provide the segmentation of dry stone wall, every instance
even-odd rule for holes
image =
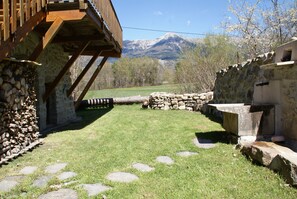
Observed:
[[[234,65],[222,70],[217,73],[214,90],[214,103],[252,103],[255,82],[258,81],[260,68],[261,65],[268,64],[273,62],[275,56],[273,52],[271,52],[259,56],[246,62],[239,64]]]
[[[177,94],[161,92],[155,92],[157,93],[152,93],[149,98],[149,104],[152,109],[171,110],[180,110],[199,111],[203,111],[203,105],[207,103],[213,99],[213,92],[202,93],[200,94],[196,93],[188,94]]]
[[[0,64],[0,139],[0,162],[18,153],[34,142],[38,140],[39,132],[37,121],[35,104],[36,102],[36,95],[34,86],[36,73],[36,65],[28,63],[24,63],[13,61],[2,61]]]

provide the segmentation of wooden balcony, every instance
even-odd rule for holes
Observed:
[[[84,48],[81,50],[80,55],[93,55],[100,52],[100,56],[109,57],[120,57],[122,49],[122,29],[112,4],[111,0],[0,0],[0,60],[10,55],[11,50],[19,43],[33,30],[39,33],[42,39],[40,44],[34,51],[33,55],[30,56],[29,60],[35,60],[44,48],[50,43],[58,43],[63,46],[64,50],[73,55],[83,44]]]

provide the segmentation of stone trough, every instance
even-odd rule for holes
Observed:
[[[218,111],[222,112],[223,116],[223,128],[227,131],[238,137],[238,142],[249,141],[255,141],[261,134],[261,130],[265,124],[266,118],[264,118],[264,115],[268,115],[275,107],[271,105],[249,105],[241,103],[234,103],[232,104],[209,104],[209,107],[216,109]]]

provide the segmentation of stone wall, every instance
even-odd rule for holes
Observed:
[[[204,93],[198,94],[199,93],[185,94],[177,94],[161,92],[156,92],[158,93],[152,93],[149,98],[149,104],[152,109],[171,110],[181,110],[198,111],[202,111],[203,107],[204,104],[207,103],[213,99],[213,92]]]
[[[37,99],[37,107],[38,123],[41,131],[47,127],[66,123],[76,119],[76,115],[72,97],[67,97],[66,92],[70,88],[71,84],[70,72],[68,71],[64,76],[53,92],[49,98],[48,102],[43,102],[42,98],[46,88],[52,82],[68,60],[69,58],[68,54],[64,52],[63,48],[59,45],[55,44],[50,44],[41,54],[37,60],[37,61],[43,65],[37,68],[37,75],[35,83]],[[20,59],[28,59],[40,39],[37,33],[31,32],[21,44],[17,46],[13,53],[13,57]]]
[[[10,157],[19,153],[32,143],[38,140],[39,130],[37,123],[35,103],[36,103],[36,94],[34,86],[36,74],[36,68],[37,66],[31,63],[25,63],[14,61],[2,61],[0,64],[0,139],[0,162]]]
[[[217,73],[214,90],[214,103],[252,103],[252,101],[254,90],[254,85],[257,80],[261,65],[271,63],[273,62],[275,56],[273,52],[267,53],[259,56],[246,62],[239,64],[234,65],[222,70]]]

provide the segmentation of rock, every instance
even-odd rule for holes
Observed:
[[[285,180],[287,183],[293,186],[297,186],[297,156],[295,153],[294,155],[290,154],[278,154],[272,161],[270,165],[269,164],[269,168],[275,171],[281,175]]]
[[[197,147],[201,148],[208,149],[216,147],[216,143],[215,145],[211,140],[199,138],[195,138],[194,137],[193,142]]]
[[[148,165],[140,163],[136,163],[131,166],[139,171],[144,172],[149,172],[154,170],[156,168],[151,167]]]
[[[106,178],[107,179],[111,181],[117,182],[121,182],[126,183],[132,182],[139,179],[138,176],[135,175],[130,173],[122,172],[115,172],[108,174]]]
[[[57,191],[53,191],[46,194],[44,194],[38,197],[38,199],[78,199],[78,195],[77,192],[71,189],[61,189]]]
[[[8,192],[19,184],[17,181],[9,180],[3,180],[1,181],[0,182],[0,192]]]
[[[52,178],[52,176],[42,176],[40,177],[33,182],[33,186],[41,188],[41,187],[45,187],[47,184]]]
[[[28,167],[24,167],[20,172],[20,174],[27,175],[32,174],[36,171],[38,167],[34,166],[26,166]]]
[[[53,174],[58,172],[63,169],[67,166],[67,163],[59,163],[57,164],[51,165],[46,167],[45,171],[46,173],[50,173]]]
[[[181,152],[177,152],[177,155],[183,157],[187,157],[199,154],[197,152],[183,151]]]
[[[106,186],[102,184],[98,183],[99,184],[82,184],[82,186],[88,193],[88,195],[89,197],[98,195],[100,193],[104,192],[108,190],[111,190],[112,188],[108,186]]]
[[[156,161],[164,164],[170,165],[174,164],[174,160],[172,159],[168,156],[158,156],[156,159]]]
[[[74,172],[65,172],[61,173],[58,177],[58,179],[62,181],[63,180],[65,180],[76,176],[77,174]]]

